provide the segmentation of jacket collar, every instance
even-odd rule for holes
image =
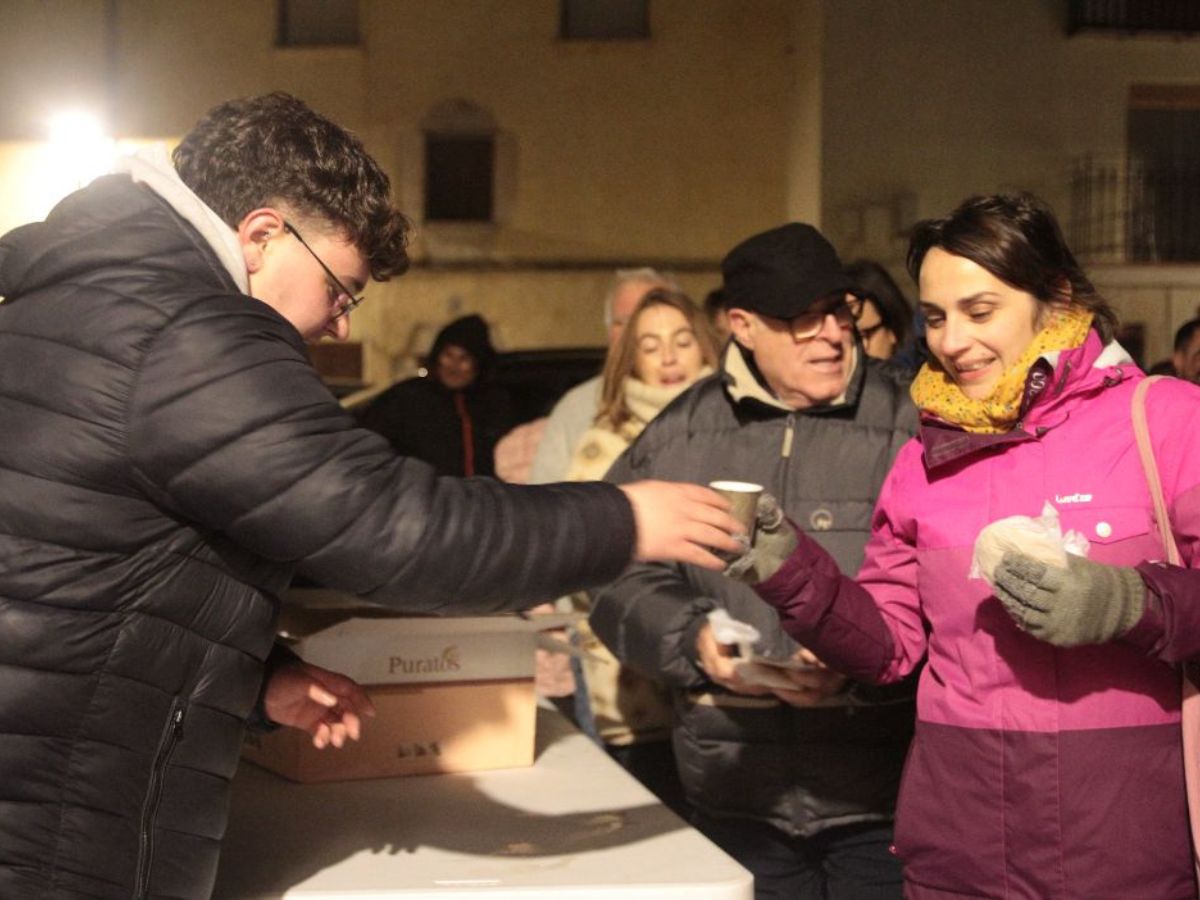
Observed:
[[[976,454],[1036,439],[1066,419],[1069,406],[1080,401],[1085,394],[1110,387],[1125,379],[1136,363],[1116,340],[1104,345],[1094,328],[1080,347],[1046,353],[1031,368],[1025,384],[1019,421],[1011,431],[996,434],[970,433],[954,425],[926,415],[921,416],[920,437],[926,469],[931,472],[943,466]]]
[[[726,347],[721,364],[721,378],[727,394],[735,404],[762,411],[780,411],[786,413],[821,414],[856,406],[860,397],[866,367],[859,365],[860,350],[856,341],[852,351],[850,376],[843,394],[828,403],[797,410],[785,404],[776,397],[767,385],[750,352],[746,350],[735,340],[731,339]]]

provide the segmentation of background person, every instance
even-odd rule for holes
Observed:
[[[530,483],[539,484],[559,481],[564,478],[574,451],[582,434],[593,424],[599,408],[602,372],[569,390],[553,407],[538,444],[529,476]],[[609,349],[617,342],[634,309],[647,292],[656,288],[679,291],[679,285],[669,276],[647,267],[616,271],[604,299],[604,317]]]
[[[899,352],[910,349],[912,328],[913,310],[907,299],[883,266],[873,261],[860,259],[846,266],[846,273],[856,287],[856,299],[851,301],[851,306],[856,315],[856,325],[866,354],[877,359],[891,359]]]
[[[932,359],[915,380],[912,395],[923,413],[920,437],[903,448],[880,497],[866,560],[856,582],[839,573],[820,545],[805,534],[786,563],[756,589],[781,610],[789,632],[837,670],[883,683],[902,677],[927,657],[919,688],[916,734],[900,795],[895,846],[904,865],[906,897],[1134,897],[1183,898],[1196,896],[1180,737],[1180,664],[1200,655],[1200,577],[1193,570],[1150,561],[1164,558],[1131,425],[1131,396],[1142,374],[1114,338],[1116,316],[1076,263],[1049,208],[1025,194],[971,197],[946,217],[920,222],[914,230],[907,260],[918,285]],[[1173,529],[1188,568],[1200,537],[1200,447],[1195,439],[1200,390],[1169,378],[1153,386],[1146,401],[1149,430]],[[1067,569],[1053,568],[1020,553],[1006,553],[996,571],[996,589],[969,575],[973,544],[982,526],[1011,515],[1038,516],[1047,500],[1056,503],[1063,531],[1077,530],[1091,542],[1087,558],[1070,556]]]
[[[494,475],[495,445],[514,423],[515,415],[511,397],[505,389],[489,381],[497,353],[491,343],[487,323],[479,315],[468,315],[451,322],[438,333],[427,357],[428,376],[408,378],[383,392],[360,414],[360,424],[386,437],[397,453],[422,460],[434,466],[440,474],[456,476]]]
[[[724,291],[718,286],[706,295],[704,303],[704,312],[719,347],[724,347],[731,335],[729,320]]]
[[[579,481],[602,479],[614,462],[658,414],[696,380],[712,373],[718,353],[702,314],[686,295],[654,288],[638,304],[617,342],[610,349],[602,376],[601,406],[595,424],[580,438],[566,480]],[[686,818],[688,814],[670,741],[672,720],[670,696],[657,683],[621,666],[584,621],[577,626],[577,643],[586,654],[581,665],[582,681],[578,717],[583,728],[597,738],[617,761],[678,814]],[[573,608],[586,612],[591,608],[586,593],[575,594]]]
[[[784,633],[777,614],[744,585],[690,566],[634,565],[595,595],[591,624],[596,633],[621,661],[670,688],[675,708],[674,740],[680,775],[698,828],[753,873],[758,898],[898,898],[901,870],[890,850],[894,801],[913,723],[912,685],[881,690],[849,682],[834,672],[792,673],[792,689],[769,689],[744,679],[732,660],[736,647],[718,642],[707,613],[718,608],[759,630],[758,652],[778,657],[799,657],[802,650]],[[795,520],[809,523],[842,570],[854,573],[861,562],[874,500],[895,454],[915,431],[916,419],[903,374],[863,355],[846,301],[854,287],[829,243],[811,226],[793,223],[747,238],[724,258],[721,270],[734,339],[724,350],[720,375],[699,382],[650,423],[607,476],[617,484],[653,474],[703,483],[722,478],[762,484]]]
[[[1193,383],[1200,383],[1200,318],[1194,318],[1183,325],[1176,331],[1171,362],[1176,376]]]
[[[211,892],[244,723],[257,704],[276,722],[308,729],[319,743],[355,735],[364,700],[352,682],[283,658],[263,685],[279,599],[294,573],[408,612],[445,613],[508,609],[613,578],[634,557],[679,556],[721,565],[700,547],[737,548],[721,530],[737,530],[718,496],[690,485],[509,487],[489,479],[440,479],[428,464],[397,456],[381,437],[358,427],[330,394],[307,359],[305,339],[348,337],[348,316],[368,278],[385,279],[405,270],[407,222],[391,203],[389,181],[357,139],[289,95],[276,94],[220,104],[187,133],[171,161],[161,152],[126,162],[124,174],[103,177],[59,203],[45,221],[24,226],[0,238],[0,665],[0,897],[205,897]]]

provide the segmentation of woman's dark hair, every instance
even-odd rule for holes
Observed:
[[[367,153],[360,140],[289,94],[278,92],[262,96],[228,101],[207,112],[173,152],[174,165],[183,182],[235,230],[245,215],[259,207],[281,205],[298,218],[339,229],[364,256],[374,279],[383,281],[408,269],[407,244],[409,222],[391,202],[389,178]]]
[[[1105,342],[1112,340],[1117,328],[1117,315],[1085,274],[1065,242],[1059,224],[1048,206],[1030,193],[975,196],[966,200],[947,216],[918,222],[913,228],[907,258],[907,270],[918,282],[920,269],[927,252],[936,247],[974,262],[1005,283],[1030,294],[1043,303],[1068,301],[1092,312],[1096,328]]]
[[[864,299],[870,299],[878,311],[884,327],[890,330],[896,339],[897,348],[904,345],[911,329],[913,310],[908,300],[883,266],[871,260],[859,259],[845,266],[846,275],[854,282]]]

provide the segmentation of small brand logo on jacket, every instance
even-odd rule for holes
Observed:
[[[398,656],[389,657],[388,666],[388,674],[427,674],[457,671],[461,669],[461,663],[459,650],[457,646],[452,645],[445,648],[440,656],[417,658]]]
[[[1070,504],[1087,503],[1093,501],[1093,495],[1089,493],[1076,493],[1072,494],[1064,495],[1055,494],[1055,502],[1058,504]]]

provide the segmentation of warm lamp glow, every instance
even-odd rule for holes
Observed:
[[[106,134],[101,117],[80,111],[64,112],[45,120],[46,136],[42,141],[0,141],[0,211],[0,234],[21,224],[42,219],[56,203],[68,194],[88,184],[96,177],[112,170],[118,154],[131,152],[139,146],[159,142],[145,140],[116,142]]]
[[[98,176],[111,170],[114,161],[116,149],[114,140],[106,134],[98,117],[83,111],[63,111],[53,116],[49,122],[50,141],[48,150],[53,171],[59,184],[66,188],[63,193],[82,187]]]

